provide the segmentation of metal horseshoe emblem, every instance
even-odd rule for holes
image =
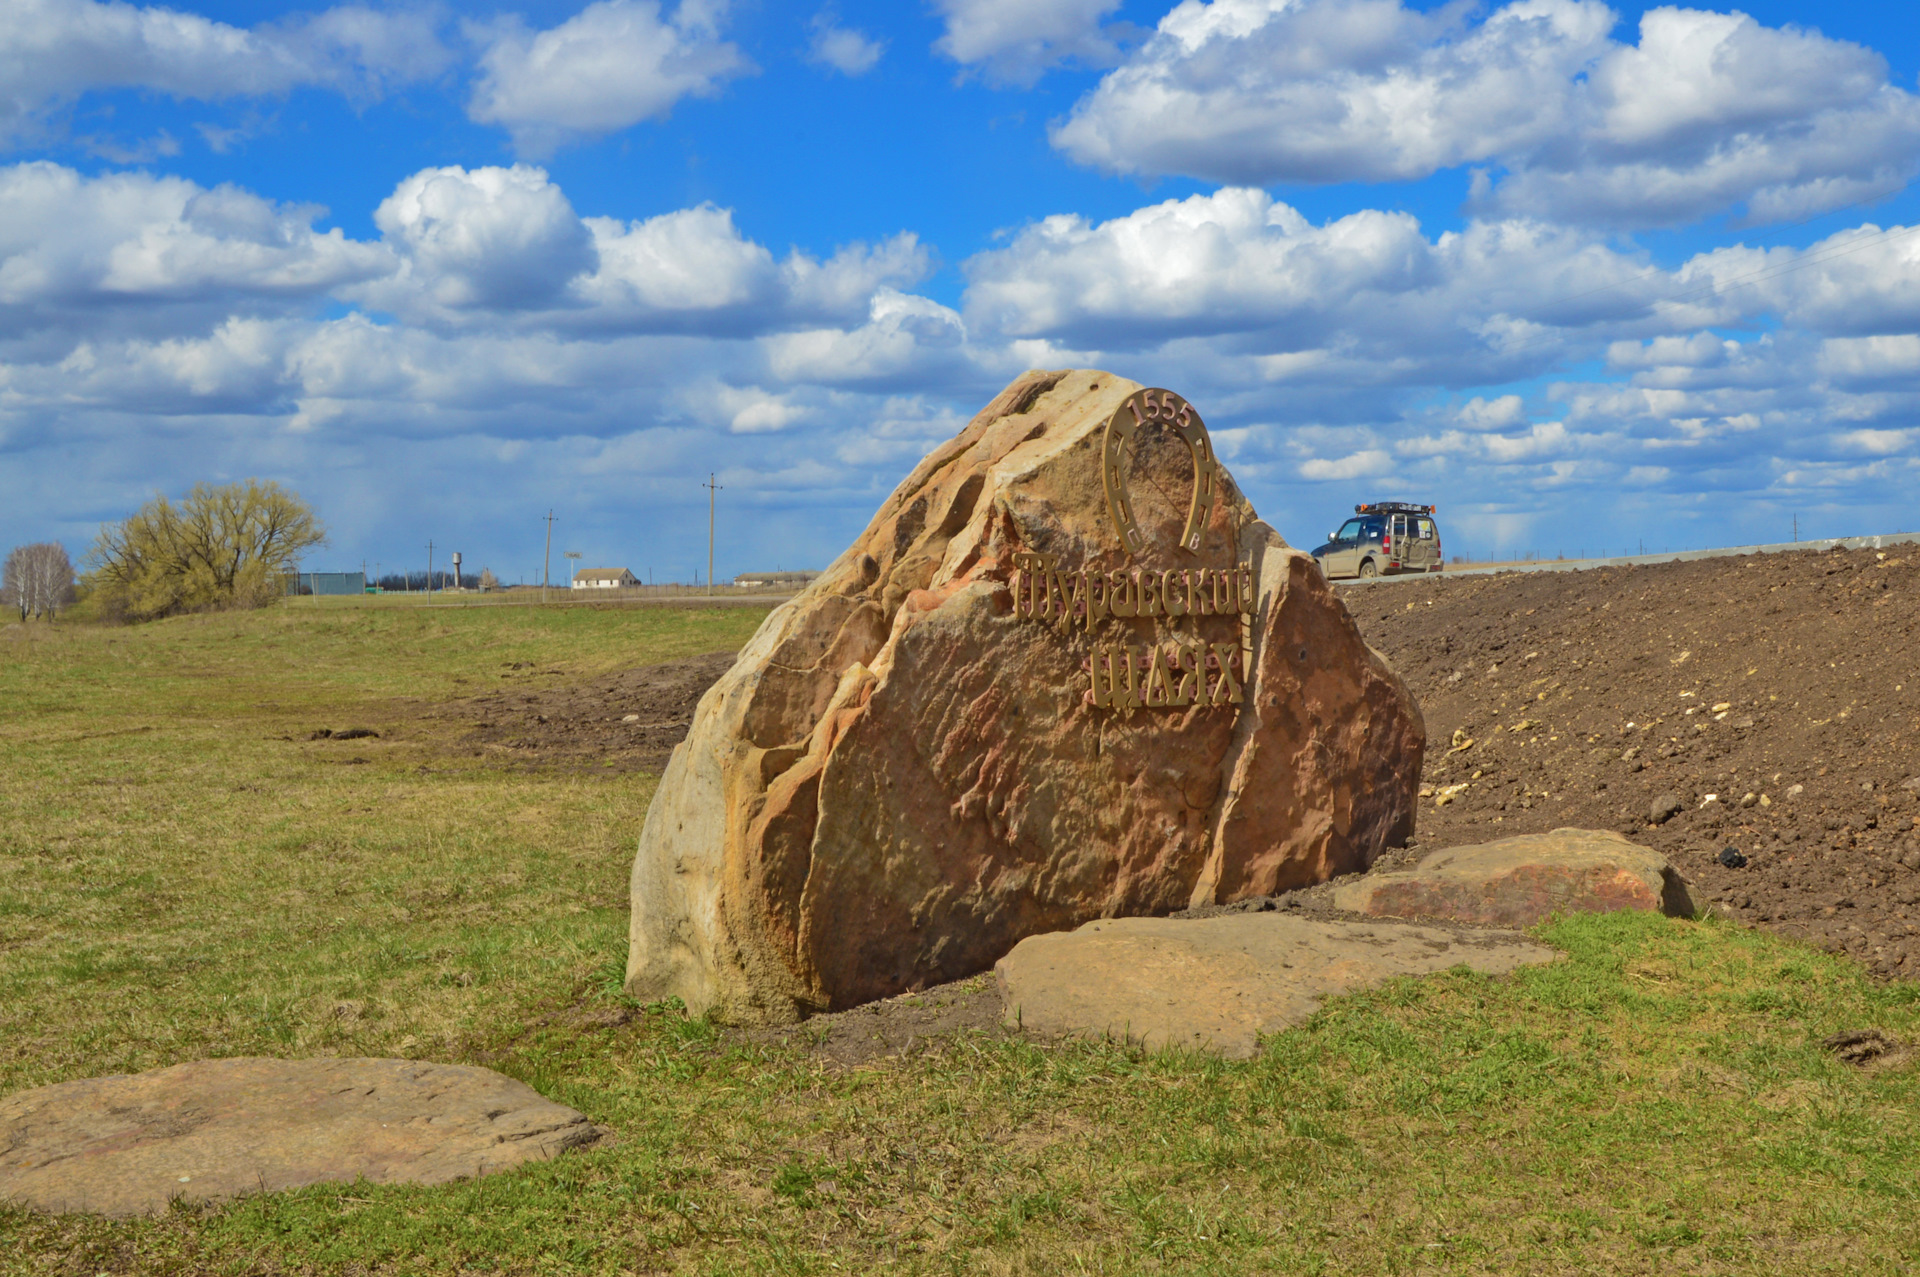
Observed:
[[[1179,544],[1190,552],[1198,549],[1214,499],[1218,467],[1204,422],[1187,401],[1170,391],[1155,388],[1138,391],[1127,399],[1107,422],[1102,449],[1102,474],[1111,517],[1127,555],[1140,556],[1147,544],[1132,508],[1127,479],[1127,455],[1140,425],[1154,420],[1171,426],[1187,442],[1194,462],[1194,481],[1187,519]]]

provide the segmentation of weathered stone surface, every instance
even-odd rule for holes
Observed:
[[[633,870],[628,990],[645,999],[675,996],[737,1022],[783,1022],[983,971],[1022,938],[1104,916],[1153,914],[1285,889],[1364,868],[1411,829],[1425,730],[1406,687],[1360,634],[1313,564],[1255,516],[1225,471],[1196,545],[1181,547],[1195,465],[1175,431],[1143,426],[1128,455],[1133,510],[1147,543],[1133,567],[1214,569],[1245,561],[1258,602],[1248,623],[1231,616],[1104,618],[1089,631],[1016,616],[1010,583],[1017,555],[1035,550],[1106,572],[1131,566],[1109,516],[1100,463],[1106,421],[1140,386],[1099,371],[1027,373],[1009,386],[959,435],[933,451],[884,504],[867,530],[810,588],[773,612],[732,669],[705,696],[648,812]],[[1099,641],[1150,643],[1176,638],[1246,645],[1243,703],[1116,712],[1085,703],[1086,664]]]
[[[333,1181],[440,1183],[500,1171],[595,1141],[600,1132],[580,1113],[545,1099],[525,1084],[482,1068],[388,1059],[234,1059],[195,1061],[141,1074],[76,1080],[0,1097],[0,1199],[51,1212],[85,1211],[123,1217],[165,1209],[171,1199],[212,1200]]]
[[[1423,917],[1502,927],[1529,927],[1555,913],[1608,912],[1623,909],[1660,910],[1682,917],[1694,912],[1683,881],[1663,855],[1610,832],[1565,828],[1544,834],[1518,836],[1487,843],[1440,850],[1425,856],[1413,870],[1372,874],[1334,889],[1333,904],[1339,909],[1385,917]]]
[[[1030,937],[1020,942],[995,968],[1007,1021],[1038,1033],[1123,1038],[1156,1048],[1172,1046],[1215,1050],[1232,1059],[1253,1056],[1259,1036],[1274,1033],[1306,1020],[1328,996],[1377,985],[1396,976],[1425,974],[1463,964],[1490,974],[1554,960],[1557,952],[1511,932],[1446,929],[1400,923],[1335,921],[1282,912],[1232,914],[1205,919],[1125,918],[1093,921],[1075,930]]]

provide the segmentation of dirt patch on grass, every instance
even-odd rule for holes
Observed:
[[[1667,854],[1688,880],[1697,903],[1858,958],[1881,975],[1920,975],[1920,781],[1920,555],[1901,550],[1759,555],[1642,567],[1394,583],[1341,591],[1363,634],[1404,675],[1425,714],[1429,744],[1415,850],[1569,826],[1617,829]],[[1720,863],[1728,846],[1745,865]]]
[[[662,772],[674,746],[685,738],[700,697],[736,660],[733,652],[713,653],[634,668],[562,685],[517,686],[432,707],[424,716],[464,725],[452,745],[519,769],[573,769],[615,772]],[[530,667],[514,664],[501,672],[511,679]]]
[[[766,1028],[728,1030],[737,1040],[801,1048],[815,1058],[846,1068],[888,1057],[905,1057],[966,1033],[981,1033],[995,1037],[1020,1036],[1020,1031],[1002,1024],[1002,1001],[991,971],[960,981],[886,999],[841,1012],[817,1015],[799,1024]]]

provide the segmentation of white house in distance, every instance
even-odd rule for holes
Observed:
[[[613,589],[637,586],[639,580],[627,569],[623,568],[583,569],[575,572],[571,584],[572,589]]]

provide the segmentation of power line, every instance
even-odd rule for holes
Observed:
[[[549,576],[551,545],[551,533],[552,523],[556,520],[551,508],[545,517],[546,527],[546,538],[543,562],[542,591],[542,599],[543,605],[547,600],[547,592]]]
[[[709,490],[710,505],[709,532],[709,562],[708,591],[709,597],[714,593],[714,561],[715,495],[721,488],[716,481],[716,476],[711,472],[708,480],[703,486]]]

